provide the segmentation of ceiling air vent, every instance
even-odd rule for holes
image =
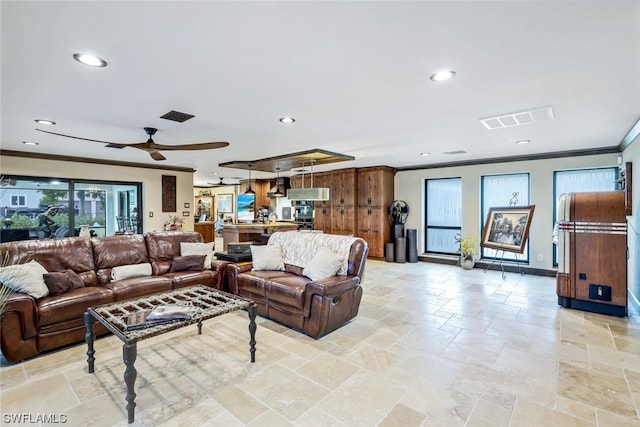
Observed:
[[[468,153],[464,150],[457,150],[453,151],[444,152],[441,154],[447,155],[451,155],[464,154]]]
[[[504,114],[502,115],[480,119],[481,123],[489,130],[497,129],[528,124],[535,122],[550,120],[554,120],[554,114],[551,106],[548,106],[530,110]]]
[[[161,118],[181,123],[186,121],[196,116],[190,114],[184,113],[177,111],[173,110],[169,112],[160,117]]]

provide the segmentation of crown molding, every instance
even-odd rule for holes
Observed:
[[[195,169],[191,168],[171,166],[146,164],[142,163],[106,160],[91,158],[68,156],[48,154],[27,152],[8,150],[0,150],[0,156],[23,157],[23,158],[59,161],[65,161],[87,163],[104,165],[132,167],[150,169],[164,170],[186,172],[194,173]]]

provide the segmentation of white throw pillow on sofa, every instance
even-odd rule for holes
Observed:
[[[214,242],[206,243],[194,242],[196,243],[184,242],[180,242],[180,251],[182,256],[189,255],[206,255],[204,263],[204,269],[211,269],[211,265],[212,257],[214,249]]]
[[[152,268],[150,263],[140,263],[142,264],[127,265],[117,266],[112,268],[111,273],[111,280],[114,281],[123,280],[131,278],[148,276],[152,276]]]
[[[14,291],[30,295],[34,298],[38,299],[48,295],[49,290],[45,283],[43,275],[49,273],[40,263],[33,261],[27,263],[8,266],[0,269],[0,281],[9,288]]]
[[[252,270],[271,270],[284,271],[284,261],[281,247],[278,245],[251,245],[250,247],[252,255]]]
[[[328,248],[323,246],[303,269],[303,275],[315,281],[327,279],[336,275],[340,268],[343,262],[343,258]]]

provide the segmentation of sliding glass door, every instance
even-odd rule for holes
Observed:
[[[88,226],[92,236],[106,236],[128,232],[141,233],[142,229],[137,213],[141,210],[141,183],[77,180],[16,176],[3,176],[0,182],[0,241],[54,238],[77,236],[82,225]]]

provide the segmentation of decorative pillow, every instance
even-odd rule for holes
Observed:
[[[335,276],[339,270],[343,262],[343,258],[326,247],[322,247],[304,268],[303,275],[315,281],[329,278]]]
[[[44,281],[49,291],[49,295],[59,295],[67,292],[70,290],[84,287],[84,284],[79,275],[72,270],[68,269],[61,272],[56,272],[45,274],[43,275]]]
[[[152,268],[150,263],[139,263],[141,264],[127,265],[117,266],[112,268],[111,273],[111,280],[113,281],[122,280],[130,278],[140,277],[147,276],[151,276],[152,272]]]
[[[284,271],[284,261],[281,247],[278,245],[251,245],[250,247],[252,255],[252,269],[256,271],[261,270],[275,270]]]
[[[189,271],[202,271],[204,270],[203,266],[206,255],[188,255],[184,256],[178,256],[173,258],[170,270],[170,272]]]
[[[206,255],[203,265],[203,269],[211,269],[212,255],[215,247],[214,242],[206,243],[200,243],[180,242],[180,254],[184,256],[187,255]]]
[[[42,275],[49,273],[42,265],[35,261],[32,261],[27,263],[8,266],[0,269],[0,282],[12,290],[18,292],[27,294],[37,299],[41,298],[49,294],[49,290],[46,285]]]

